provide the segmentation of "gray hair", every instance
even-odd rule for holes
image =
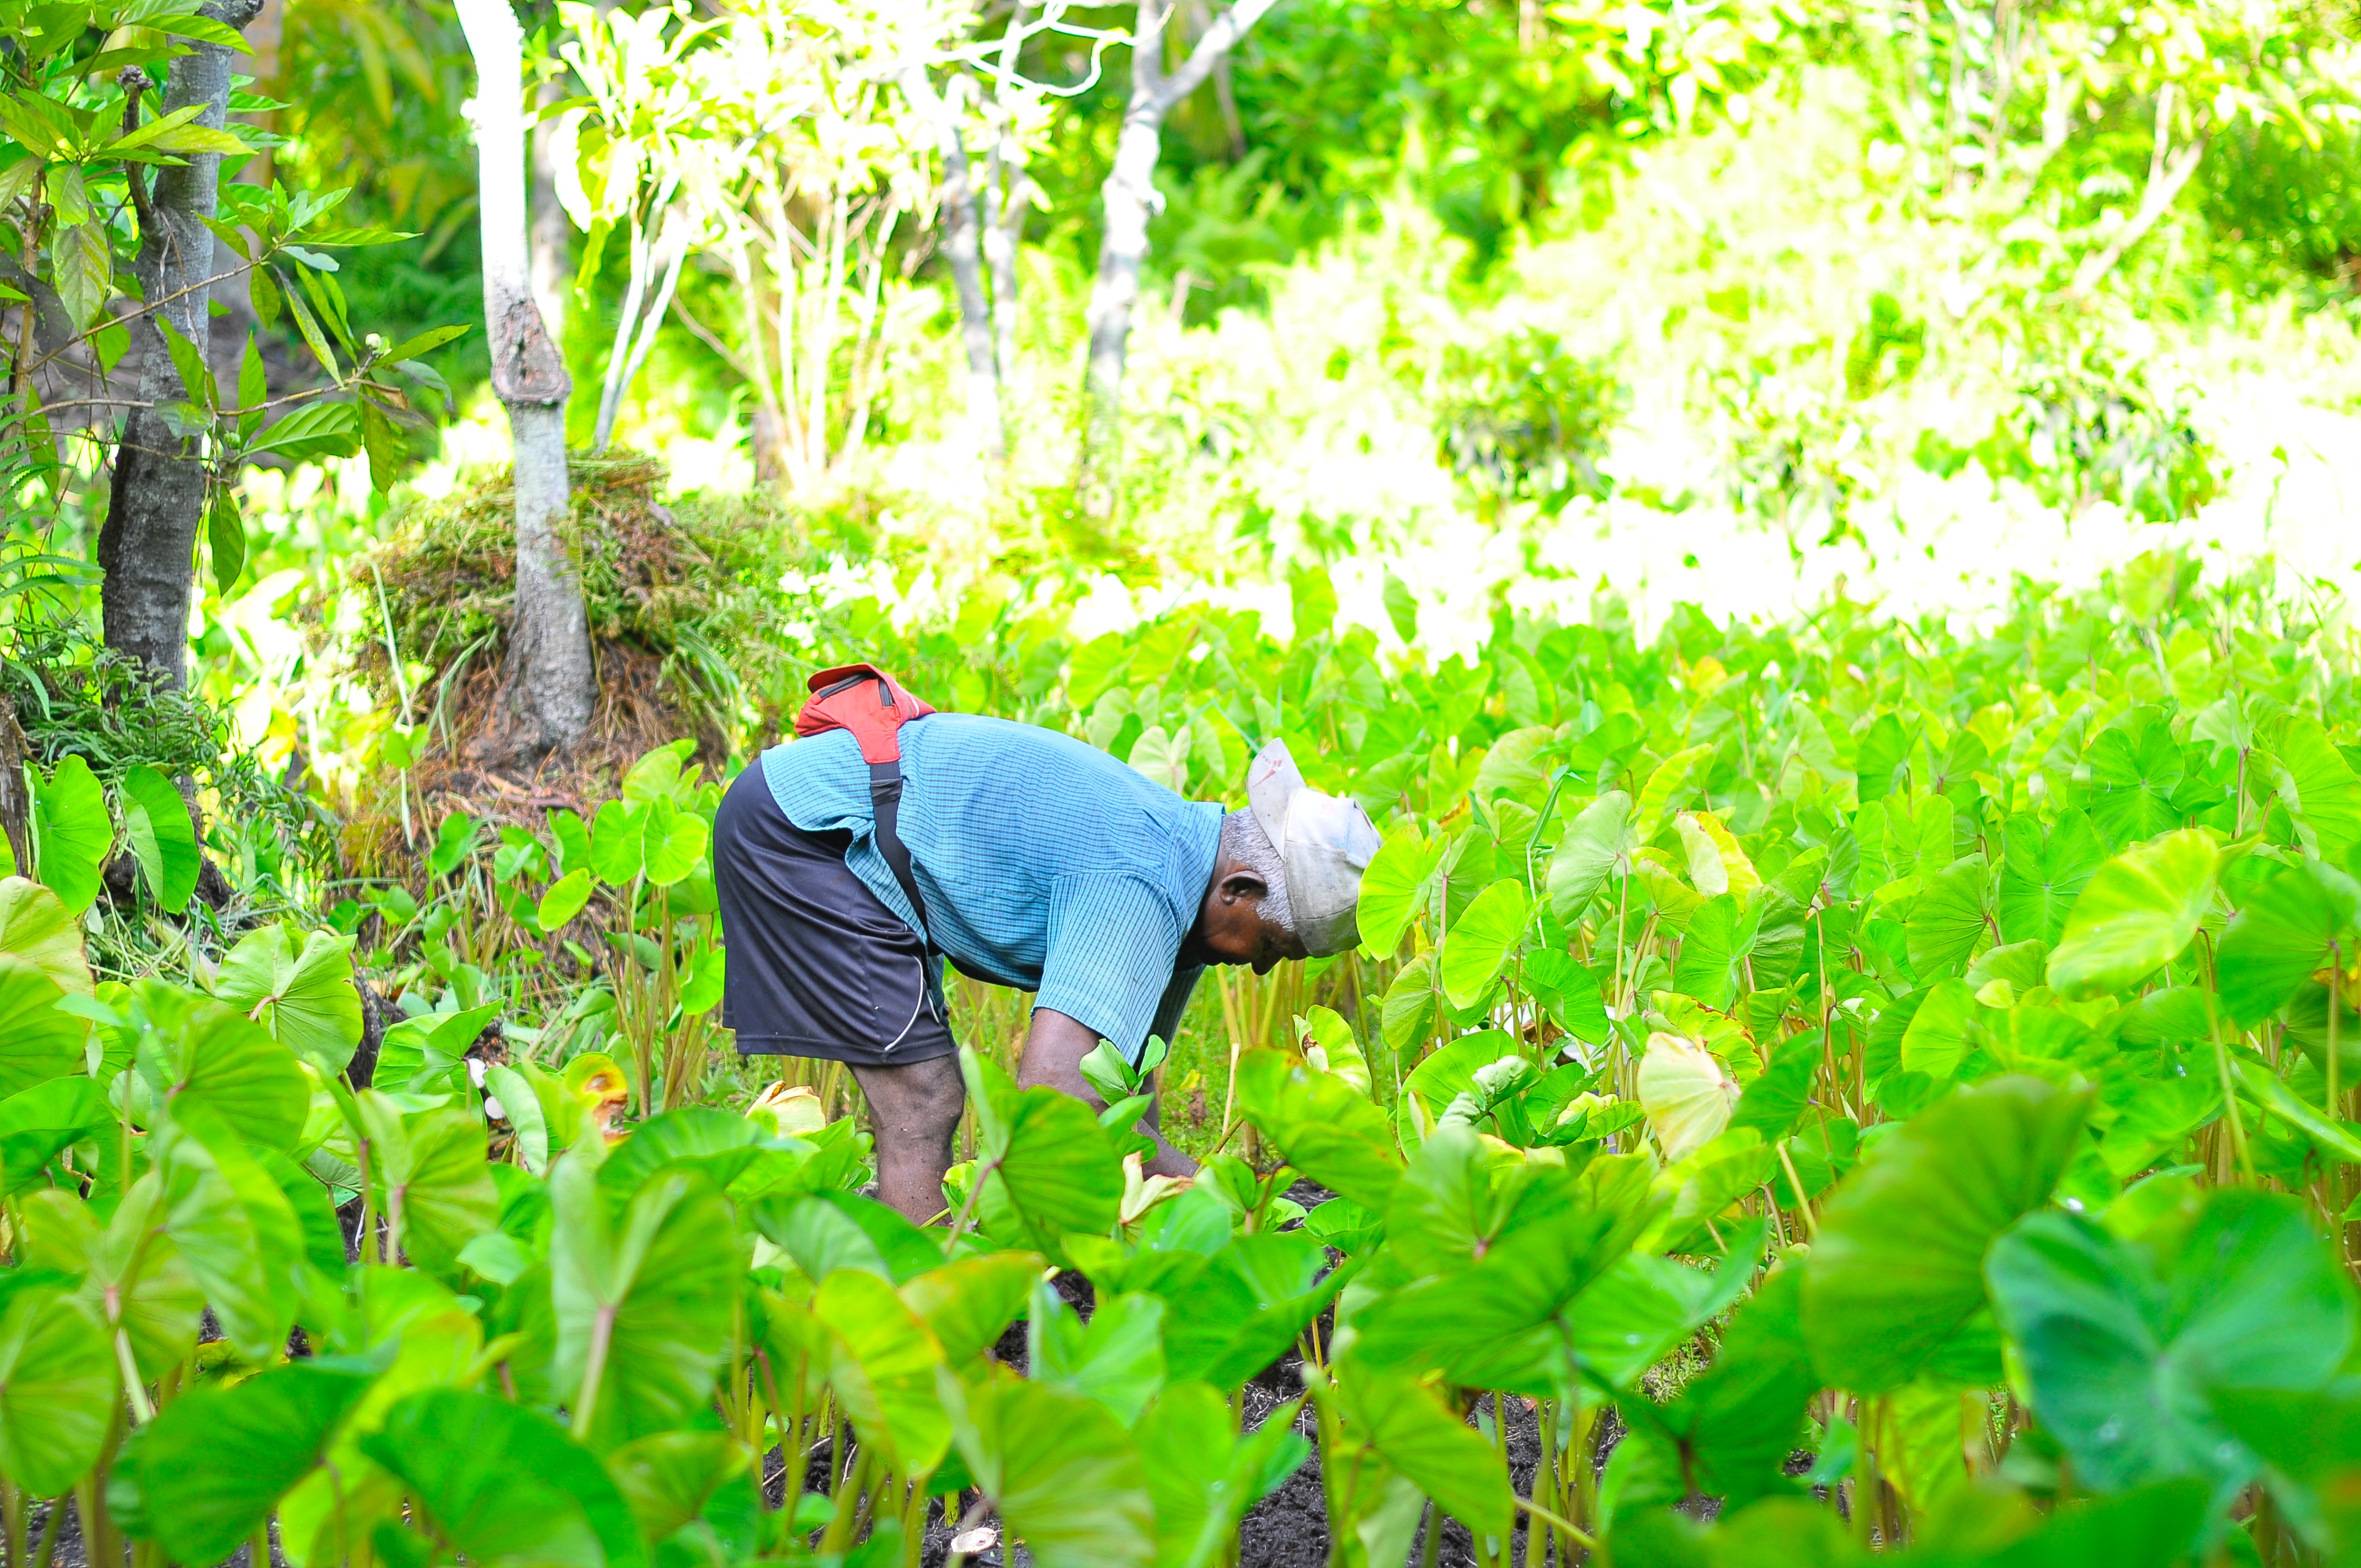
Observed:
[[[1255,873],[1263,883],[1268,892],[1257,904],[1261,918],[1292,934],[1297,929],[1289,899],[1281,858],[1252,809],[1237,809],[1225,814],[1220,836],[1220,852],[1232,863]]]

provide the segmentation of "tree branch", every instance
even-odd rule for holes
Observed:
[[[671,303],[671,310],[689,331],[719,356],[740,378],[759,388],[763,384],[764,378],[761,370],[730,346],[697,319],[685,301],[675,297]]]
[[[2161,130],[2157,156],[2152,159],[2149,181],[2136,215],[2102,249],[2083,260],[2067,291],[2068,301],[2082,301],[2113,269],[2125,254],[2147,235],[2169,210],[2195,172],[2208,146],[2207,139],[2202,137],[2168,158],[2163,156]]]
[[[138,66],[126,66],[116,78],[126,95],[121,126],[122,135],[127,137],[137,128],[139,103],[142,93],[154,84]],[[137,163],[126,162],[124,170],[129,193],[143,237],[153,231],[154,220],[146,179]]]
[[[1277,0],[1237,0],[1210,26],[1180,68],[1160,82],[1157,93],[1166,112],[1181,102],[1205,82],[1217,63],[1275,4]]]

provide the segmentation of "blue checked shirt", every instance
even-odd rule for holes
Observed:
[[[935,714],[899,729],[905,785],[896,827],[911,855],[935,944],[976,976],[1036,993],[1035,1003],[1079,1020],[1136,1060],[1149,1034],[1170,1042],[1202,969],[1179,963],[1180,946],[1197,919],[1213,867],[1224,810],[1218,804],[1186,802],[1111,755],[1049,729],[969,715]],[[914,914],[875,842],[868,773],[852,734],[840,730],[771,748],[761,760],[773,795],[795,826],[806,831],[851,831],[848,866],[895,916],[917,928]]]

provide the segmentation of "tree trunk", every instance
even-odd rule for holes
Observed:
[[[1229,145],[1231,161],[1243,162],[1249,150],[1245,129],[1235,93],[1233,60],[1227,53],[1217,62],[1213,74],[1217,103]]]
[[[992,143],[983,182],[983,255],[991,280],[995,360],[1002,389],[1004,424],[1008,402],[1018,388],[1019,361],[1017,336],[1020,283],[1018,265],[1028,210],[1038,192],[1029,178],[1027,153],[1016,127],[1013,99],[1017,69],[1026,38],[1030,0],[1016,0],[1005,29],[994,77]]]
[[[985,286],[975,183],[956,107],[936,93],[923,65],[909,67],[903,75],[904,93],[934,129],[945,169],[940,199],[944,234],[943,251],[956,287],[968,369],[966,397],[967,420],[978,450],[997,465],[1005,461],[1006,449],[999,362],[996,353],[991,308]]]
[[[986,213],[983,246],[992,281],[995,357],[1005,389],[1017,385],[1018,368],[1017,333],[1021,287],[1018,268],[1022,240],[1034,192],[1021,146],[1012,131],[1004,130],[995,148],[993,172],[985,186]]]
[[[458,0],[457,10],[478,71],[475,112],[478,148],[483,279],[494,390],[509,414],[512,438],[516,514],[515,604],[498,724],[482,747],[494,761],[536,761],[588,732],[595,707],[596,677],[579,582],[556,529],[571,500],[565,430],[570,378],[534,301],[529,247],[522,32],[507,0]]]
[[[106,645],[141,660],[165,685],[184,685],[195,544],[206,501],[207,476],[193,438],[174,433],[159,406],[187,398],[157,323],[167,322],[204,357],[210,340],[207,280],[213,276],[215,240],[207,224],[216,212],[220,154],[185,155],[180,166],[158,167],[135,267],[150,310],[130,326],[140,354],[139,400],[156,406],[130,411],[115,458],[108,510],[97,543]],[[218,43],[197,43],[171,64],[159,115],[198,104],[197,123],[219,129],[225,124],[233,51]],[[262,0],[208,0],[201,14],[240,29],[258,13]]]
[[[571,289],[570,222],[557,193],[551,148],[554,123],[539,120],[531,132],[532,177],[531,260],[533,291],[551,337],[563,345],[566,297]],[[541,83],[537,101],[544,109],[559,100],[558,84],[554,78]]]
[[[1078,503],[1086,515],[1102,521],[1115,514],[1120,464],[1122,389],[1129,334],[1138,297],[1140,271],[1148,249],[1148,224],[1161,203],[1154,184],[1162,124],[1170,110],[1203,82],[1213,68],[1272,5],[1275,0],[1237,0],[1209,27],[1179,71],[1168,77],[1163,69],[1164,31],[1173,14],[1171,0],[1139,0],[1132,59],[1132,85],[1111,171],[1104,185],[1104,224],[1101,258],[1086,317],[1091,339],[1084,390],[1084,417],[1076,489]]]
[[[751,416],[751,440],[754,470],[757,482],[774,489],[785,489],[789,477],[786,452],[787,440],[783,419],[776,410],[764,403],[757,402]]]
[[[12,698],[0,693],[0,838],[5,839],[9,857],[8,867],[16,874],[31,878],[34,869],[30,850],[30,799],[27,789],[25,770],[31,749],[18,724]]]
[[[1114,516],[1120,461],[1121,395],[1132,316],[1137,302],[1140,272],[1148,248],[1148,225],[1160,200],[1152,179],[1160,156],[1160,127],[1170,106],[1162,93],[1162,28],[1170,8],[1158,0],[1139,0],[1132,60],[1131,90],[1110,172],[1103,187],[1104,229],[1101,257],[1086,316],[1089,335],[1081,452],[1076,490],[1078,503],[1088,517],[1104,520]]]

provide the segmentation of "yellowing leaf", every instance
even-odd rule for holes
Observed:
[[[1686,930],[1691,919],[1707,901],[1678,878],[1663,851],[1643,848],[1631,857],[1634,874],[1664,914],[1665,920],[1677,930]]]
[[[1638,1098],[1667,1161],[1676,1161],[1719,1135],[1728,1125],[1741,1090],[1701,1043],[1678,1036],[1660,1032],[1652,1035],[1638,1071]]]
[[[1736,894],[1741,902],[1763,884],[1760,875],[1734,837],[1713,812],[1681,812],[1674,822],[1687,855],[1691,881],[1700,894],[1709,898],[1727,893]]]
[[[69,993],[88,996],[93,992],[93,978],[84,955],[82,936],[76,920],[53,891],[24,877],[0,877],[0,954],[12,954],[24,959]]]
[[[1296,1034],[1304,1059],[1316,1069],[1334,1075],[1367,1095],[1372,1092],[1372,1080],[1366,1056],[1350,1025],[1341,1014],[1327,1007],[1312,1006],[1307,1015],[1298,1015],[1295,1020]]]
[[[1663,825],[1666,814],[1677,801],[1686,798],[1693,787],[1692,772],[1713,754],[1713,745],[1693,746],[1671,755],[1655,768],[1642,789],[1636,810],[1636,837],[1642,844],[1651,840]]]
[[[1193,737],[1191,729],[1183,728],[1176,733],[1169,731],[1161,725],[1149,726],[1136,740],[1129,758],[1130,766],[1152,781],[1177,793],[1185,787]]]

